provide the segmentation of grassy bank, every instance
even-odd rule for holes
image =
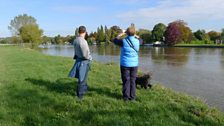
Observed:
[[[209,42],[203,41],[192,41],[192,42],[187,44],[183,43],[176,44],[174,47],[197,47],[201,48],[199,47],[206,48],[224,48],[224,44],[214,44],[214,42],[212,41],[207,41]]]
[[[58,125],[65,126],[71,126],[86,125],[93,126],[100,125],[113,126],[117,125],[122,126],[127,126],[131,125],[135,126],[140,125],[165,126],[224,126],[224,115],[216,109],[208,108],[209,107],[199,100],[183,94],[174,92],[159,85],[156,85],[150,90],[137,89],[137,100],[133,102],[124,102],[121,98],[121,84],[119,70],[118,65],[93,63],[93,66],[89,76],[89,91],[85,96],[84,100],[80,101],[76,98],[75,93],[77,80],[71,78],[67,78],[68,73],[73,64],[73,60],[69,58],[59,57],[47,56],[33,50],[16,47],[0,47],[0,126],[14,126],[23,125],[32,126],[39,125],[54,126]]]

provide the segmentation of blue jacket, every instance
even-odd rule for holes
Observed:
[[[70,74],[67,76],[72,77],[78,78],[81,82],[82,81],[85,79],[85,76],[88,71],[90,67],[90,60],[86,60],[76,59],[76,61],[74,65],[69,73]]]
[[[114,43],[119,45],[121,46],[120,61],[120,65],[126,67],[137,67],[138,65],[138,52],[135,51],[139,51],[140,42],[141,41],[133,36],[129,36],[124,39],[120,40],[116,39],[114,39]],[[127,39],[128,37],[130,41],[131,40],[132,43],[135,49],[135,50],[128,44]]]

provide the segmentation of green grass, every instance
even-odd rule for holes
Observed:
[[[101,64],[94,62],[88,80],[89,86],[89,90],[82,101],[78,100],[75,95],[77,80],[71,78],[67,78],[68,73],[74,63],[70,58],[47,56],[33,50],[16,47],[0,47],[0,126],[16,126],[20,125],[31,126],[58,126],[81,126],[85,125],[94,126],[98,125],[113,126],[136,126],[140,125],[161,126],[224,126],[224,117],[223,113],[214,108],[210,108],[200,100],[181,93],[174,92],[159,85],[154,85],[152,89],[148,90],[141,89],[137,89],[137,100],[133,102],[124,102],[121,98],[121,85],[119,67],[114,64]]]
[[[175,45],[174,48],[175,46],[178,47],[224,47],[224,44],[214,44],[214,42],[210,42],[206,44],[205,41],[192,41],[192,42],[188,44],[186,43],[180,43]]]

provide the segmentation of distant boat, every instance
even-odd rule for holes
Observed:
[[[165,46],[165,43],[160,41],[157,41],[153,43],[153,46],[157,46],[155,47],[161,46]]]
[[[153,46],[153,44],[143,44],[140,46]]]

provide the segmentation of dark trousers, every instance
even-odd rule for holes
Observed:
[[[84,94],[88,89],[87,80],[88,76],[88,72],[87,70],[85,77],[85,79],[81,81],[80,80],[79,78],[78,82],[77,89],[76,93],[77,91],[77,96],[80,98],[82,98]]]
[[[90,63],[88,63],[85,69],[83,69],[85,70],[81,72],[85,72],[82,74],[84,74],[84,78],[82,80],[79,76],[78,81],[78,83],[76,93],[77,91],[77,96],[80,98],[82,98],[84,94],[88,89],[87,81],[88,77],[88,75],[89,67]]]
[[[125,100],[134,100],[136,97],[136,86],[135,82],[137,74],[138,68],[139,67],[128,67],[120,66],[121,74],[121,76],[123,84],[122,88],[123,98]]]

